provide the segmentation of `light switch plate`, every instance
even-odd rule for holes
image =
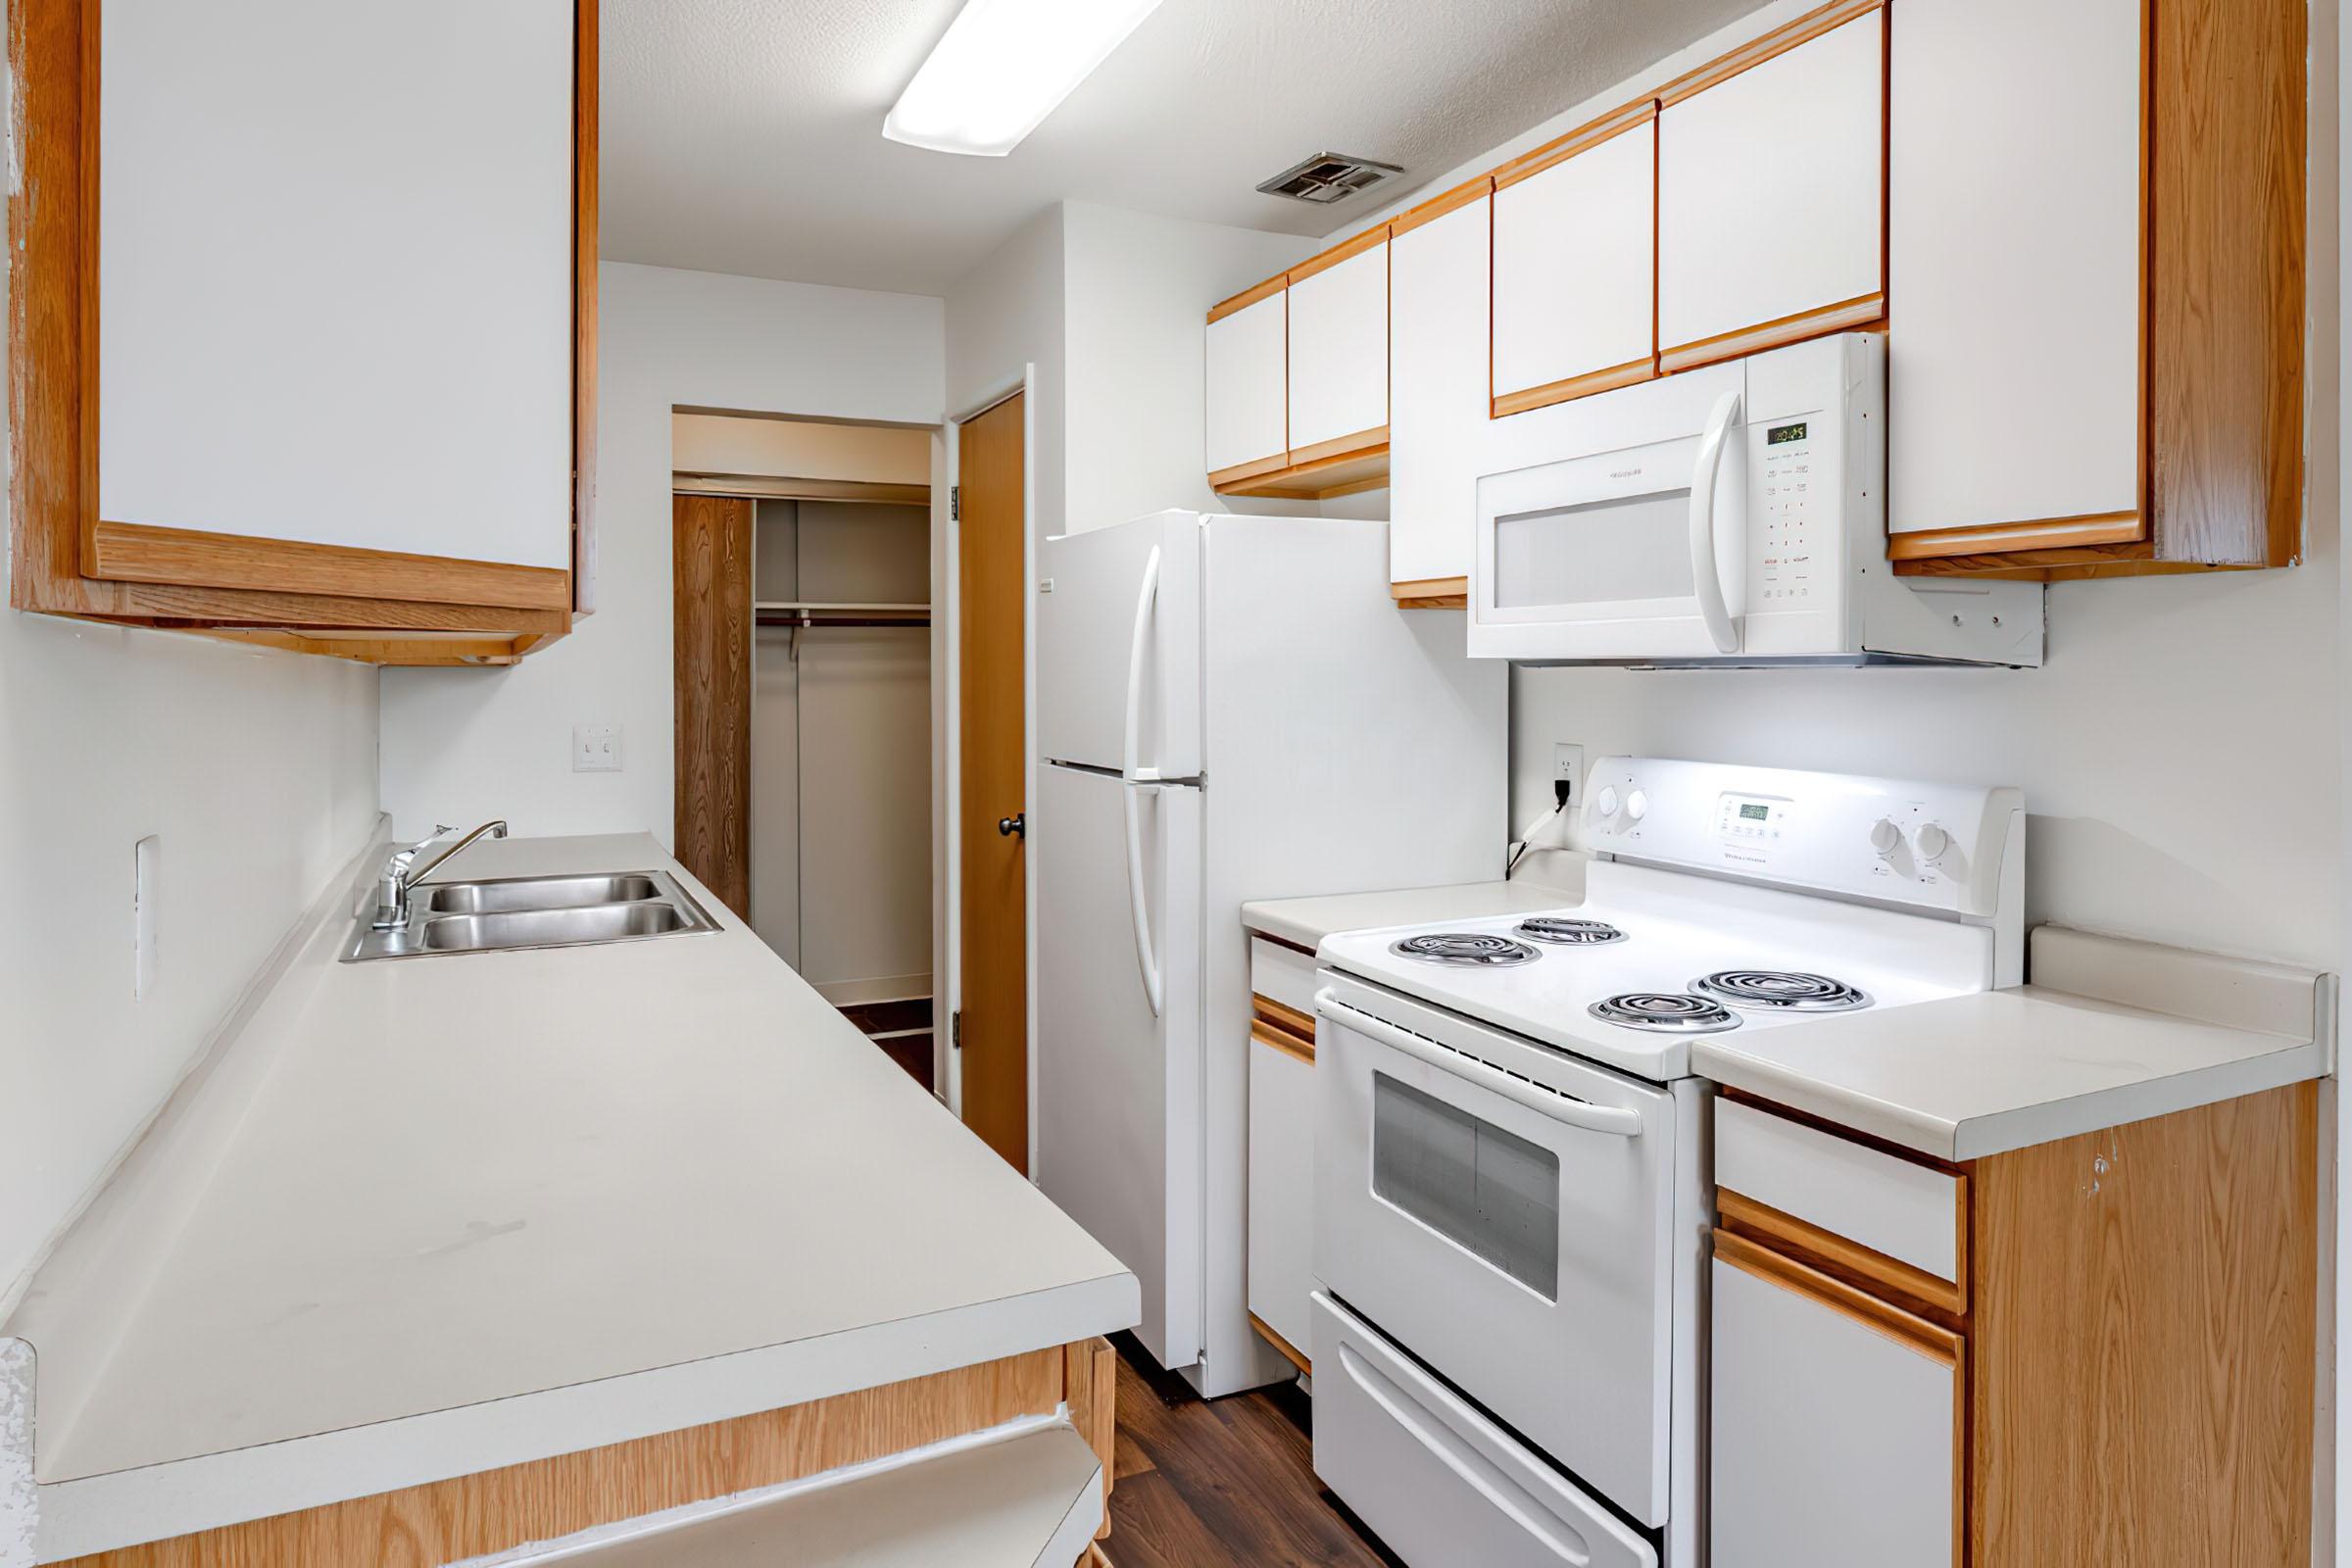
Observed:
[[[621,771],[621,727],[577,725],[572,730],[571,764],[573,772]]]

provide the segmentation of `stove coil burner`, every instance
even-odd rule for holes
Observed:
[[[1720,1032],[1738,1028],[1742,1020],[1723,1004],[1700,996],[1666,993],[1631,993],[1612,996],[1590,1005],[1589,1012],[1597,1019],[1637,1031],[1666,1034],[1698,1034]]]
[[[1872,998],[1857,988],[1831,977],[1806,972],[1735,969],[1710,973],[1691,982],[1692,993],[1738,1006],[1773,1011],[1823,1012],[1851,1010],[1871,1006]]]
[[[1438,933],[1405,938],[1393,944],[1390,951],[1395,955],[1426,962],[1475,967],[1509,967],[1533,961],[1541,956],[1534,948],[1502,936],[1487,934]]]
[[[1517,935],[1547,944],[1562,946],[1589,946],[1626,941],[1626,933],[1614,926],[1601,921],[1572,917],[1537,916],[1523,921],[1517,928]]]

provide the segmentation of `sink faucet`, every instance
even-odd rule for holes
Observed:
[[[508,836],[508,823],[502,819],[483,823],[418,866],[414,863],[418,856],[455,829],[438,824],[431,836],[388,856],[380,881],[376,905],[371,920],[372,929],[384,931],[406,928],[411,918],[411,889],[455,855],[484,836],[502,839]]]

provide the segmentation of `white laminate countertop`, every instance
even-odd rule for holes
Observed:
[[[1582,893],[1525,879],[1434,887],[1250,902],[1240,906],[1245,928],[1312,953],[1326,936],[1339,932],[1558,909],[1579,903]]]
[[[661,868],[679,876],[722,929],[608,946],[337,963],[351,928],[349,895],[335,889],[179,1119],[179,1099],[43,1271],[2,1333],[34,1346],[42,1561],[621,1441],[1083,1339],[1138,1321],[1134,1276],[876,1049],[647,836],[481,842],[434,879]]]
[[[2046,927],[2034,932],[2032,985],[1692,1040],[1692,1068],[1709,1079],[1939,1159],[1960,1162],[2317,1078],[2333,1070],[2334,976]]]

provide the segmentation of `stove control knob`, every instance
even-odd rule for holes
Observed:
[[[1900,827],[1890,818],[1882,817],[1870,830],[1870,843],[1881,857],[1890,858],[1902,843],[1903,837]]]
[[[1600,814],[1605,817],[1615,816],[1619,808],[1619,799],[1615,786],[1605,784],[1594,801]]]
[[[1924,863],[1934,864],[1949,850],[1951,843],[1950,836],[1946,830],[1936,824],[1930,823],[1921,827],[1917,835],[1916,843],[1918,852]]]
[[[1638,822],[1645,816],[1649,805],[1645,792],[1636,788],[1630,795],[1625,803],[1627,815],[1632,820]]]

